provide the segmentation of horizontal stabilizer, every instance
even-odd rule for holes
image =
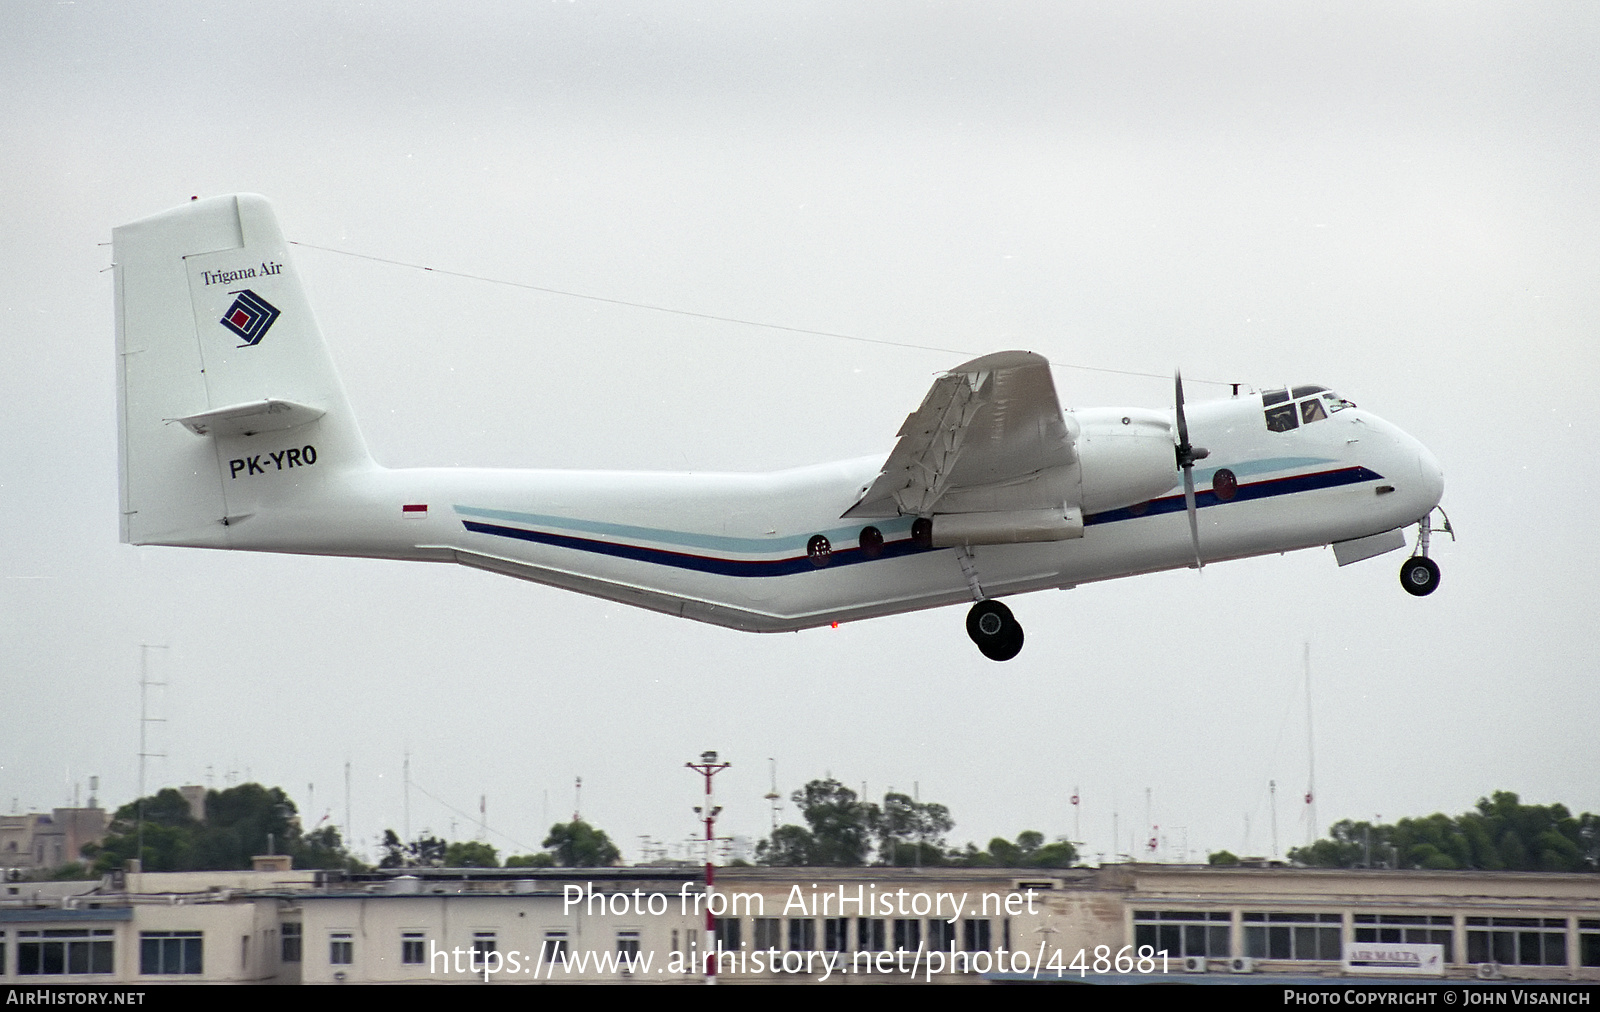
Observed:
[[[321,409],[289,401],[266,399],[221,408],[169,420],[177,422],[198,436],[248,436],[263,432],[285,431],[310,423],[322,417],[325,412]]]

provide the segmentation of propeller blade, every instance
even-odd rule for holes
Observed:
[[[1185,503],[1191,534],[1191,541],[1195,557],[1196,569],[1203,569],[1203,562],[1201,558],[1198,533],[1197,509],[1192,470],[1192,465],[1184,466],[1184,481]]]
[[[1190,443],[1184,407],[1183,388],[1180,369],[1175,369],[1175,417],[1179,441],[1175,449],[1178,466],[1183,470],[1185,505],[1191,533],[1191,541],[1197,569],[1204,569],[1199,544],[1197,510],[1193,474],[1193,464],[1196,459],[1202,459],[1209,455],[1207,450],[1194,448]]]
[[[1178,432],[1178,444],[1182,453],[1186,455],[1190,448],[1188,433],[1184,408],[1183,388],[1180,369],[1175,369],[1175,397],[1176,421]]]

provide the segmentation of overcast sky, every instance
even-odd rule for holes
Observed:
[[[501,853],[530,850],[576,803],[636,859],[641,835],[676,842],[693,833],[700,779],[681,765],[709,747],[735,765],[717,779],[726,832],[755,837],[768,828],[769,757],[782,794],[826,774],[879,798],[890,787],[950,806],[957,843],[1034,829],[1114,854],[1153,821],[1177,851],[1271,852],[1274,779],[1279,851],[1306,840],[1307,722],[1301,650],[1311,644],[1317,820],[1457,814],[1494,789],[1600,812],[1594,428],[1600,277],[1600,8],[1591,3],[394,3],[12,3],[0,17],[0,812],[61,806],[94,774],[108,806],[136,796],[141,643],[154,644],[149,787],[261,780],[342,826],[348,761],[356,846],[405,823],[402,760],[411,754],[410,828],[470,839],[481,795]],[[1322,383],[1416,435],[1440,458],[1459,543],[1438,545],[1443,586],[1427,600],[1402,593],[1395,554],[1339,570],[1327,550],[1238,562],[1013,599],[1028,645],[1011,664],[986,662],[966,639],[959,607],[776,637],[733,633],[456,567],[119,545],[110,228],[203,195],[265,193],[292,241],[575,293],[871,339],[843,340],[551,295],[299,247],[298,264],[373,453],[387,465],[753,470],[885,452],[936,373],[978,353],[1025,347],[1050,357],[1064,404],[1167,407],[1179,365],[1195,401],[1243,384]]]

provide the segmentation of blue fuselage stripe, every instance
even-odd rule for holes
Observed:
[[[463,520],[466,531],[700,572],[737,577],[768,577],[794,575],[821,568],[807,555],[773,559],[743,559],[697,554],[475,521]],[[1240,485],[1231,500],[1221,500],[1212,489],[1196,493],[1196,509],[1269,498],[1378,480],[1383,477],[1368,468],[1357,466],[1316,473],[1291,476]],[[1164,497],[1139,506],[1108,511],[1084,517],[1086,527],[1186,511],[1183,495]],[[925,551],[908,538],[886,542],[871,556],[859,547],[834,549],[827,558],[826,568],[905,556]]]
[[[740,577],[766,577],[798,574],[820,568],[807,556],[778,559],[733,559],[693,554],[502,526],[474,521],[464,521],[464,527],[469,531],[638,561],[721,575]],[[876,555],[870,556],[861,548],[834,549],[825,563],[829,567],[863,563],[879,558],[895,558],[920,551],[909,538],[885,543]]]
[[[1196,491],[1196,510],[1232,503],[1251,501],[1383,479],[1381,475],[1365,467],[1355,466],[1329,471],[1290,476],[1240,485],[1231,499],[1223,500],[1212,490]],[[1148,503],[1086,516],[1085,526],[1119,522],[1148,516],[1187,511],[1182,494],[1153,500]]]

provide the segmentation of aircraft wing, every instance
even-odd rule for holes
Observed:
[[[939,376],[919,408],[907,417],[898,434],[898,441],[876,480],[843,516],[847,518],[884,518],[902,515],[1054,509],[1075,504],[1081,499],[1077,454],[1058,401],[1047,359],[1032,352],[1010,351],[979,357]]]

